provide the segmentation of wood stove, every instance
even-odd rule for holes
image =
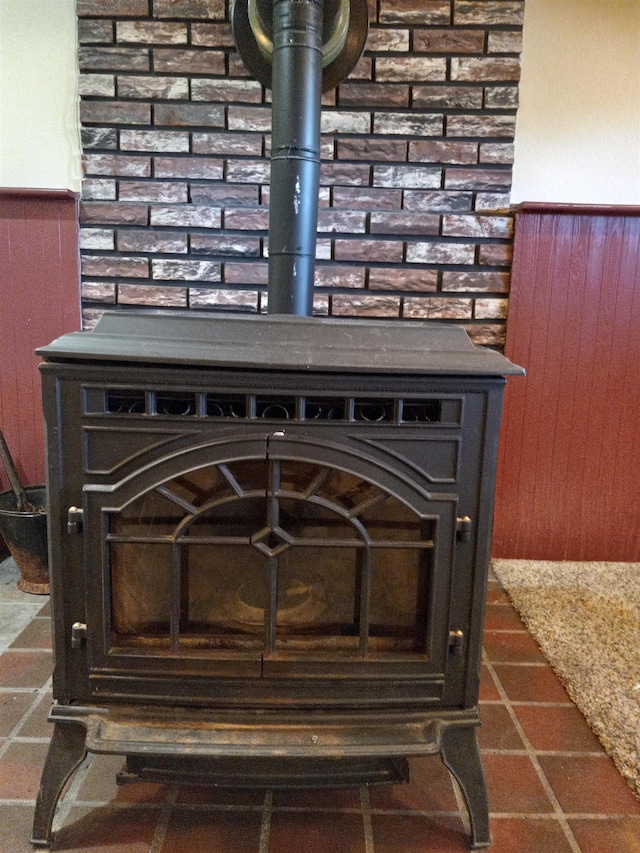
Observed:
[[[478,685],[498,427],[505,374],[521,372],[498,353],[473,346],[462,328],[418,323],[311,319],[320,147],[321,85],[332,86],[356,63],[366,39],[367,0],[235,0],[232,17],[239,50],[265,85],[274,85],[269,258],[269,316],[246,317],[114,312],[104,315],[92,333],[70,333],[40,350],[47,440],[49,534],[54,636],[54,729],[35,812],[32,843],[49,847],[56,804],[66,781],[88,752],[126,755],[122,779],[156,779],[231,786],[310,786],[402,781],[408,777],[407,756],[439,753],[461,786],[470,814],[473,848],[489,845],[487,794],[476,740]]]
[[[344,322],[297,317],[227,317],[107,313],[92,333],[69,333],[41,350],[48,451],[51,570],[55,657],[53,735],[35,815],[33,843],[49,846],[54,809],[66,779],[89,751],[127,756],[125,778],[158,778],[229,785],[330,785],[402,780],[407,774],[406,756],[438,752],[461,785],[471,818],[473,848],[489,845],[486,793],[476,740],[478,685],[497,440],[504,375],[519,371],[495,351],[473,347],[463,329],[418,323]]]

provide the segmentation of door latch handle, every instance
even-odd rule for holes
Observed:
[[[85,644],[87,636],[87,625],[84,623],[76,622],[72,624],[71,635],[71,647],[74,649],[80,649]]]
[[[67,532],[70,534],[77,534],[82,532],[83,524],[83,510],[77,507],[73,506],[68,509],[67,526]]]
[[[472,523],[469,516],[465,516],[457,519],[456,528],[456,537],[459,542],[467,542],[471,541],[472,529]]]
[[[453,655],[458,657],[462,655],[464,647],[465,636],[463,630],[453,630],[449,632],[449,650]]]

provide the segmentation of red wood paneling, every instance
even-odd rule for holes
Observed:
[[[517,213],[506,352],[509,358],[527,368],[527,377],[508,381],[500,451],[493,549],[494,556],[529,559],[640,561],[640,209],[584,208],[526,205]]]
[[[0,424],[25,485],[43,483],[45,479],[43,429],[39,375],[34,350],[66,332],[80,329],[77,203],[75,194],[65,191],[16,190],[0,189]],[[10,488],[5,472],[0,470],[0,491]]]

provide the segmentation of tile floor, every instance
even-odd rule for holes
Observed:
[[[466,817],[457,789],[437,756],[412,761],[412,780],[408,785],[308,792],[246,792],[168,787],[144,782],[116,787],[115,774],[123,762],[119,757],[102,756],[86,762],[76,773],[57,810],[55,851],[107,853],[318,853],[450,853],[467,850]],[[640,853],[640,806],[541,655],[496,581],[491,579],[482,683],[480,740],[489,792],[494,853]],[[9,559],[0,565],[0,853],[25,853],[32,850],[29,840],[34,802],[50,733],[46,717],[50,701],[51,662],[49,604],[40,597],[21,594],[15,587],[16,569]]]

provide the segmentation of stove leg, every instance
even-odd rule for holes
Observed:
[[[468,810],[471,827],[471,850],[487,848],[491,843],[489,824],[489,814],[486,784],[478,745],[475,726],[451,726],[444,729],[441,744],[441,755],[443,762],[458,782],[462,790]]]
[[[53,840],[52,825],[58,801],[67,780],[84,759],[87,753],[86,744],[86,729],[83,724],[66,721],[56,721],[43,771],[35,808],[31,844],[38,847],[50,847]]]

